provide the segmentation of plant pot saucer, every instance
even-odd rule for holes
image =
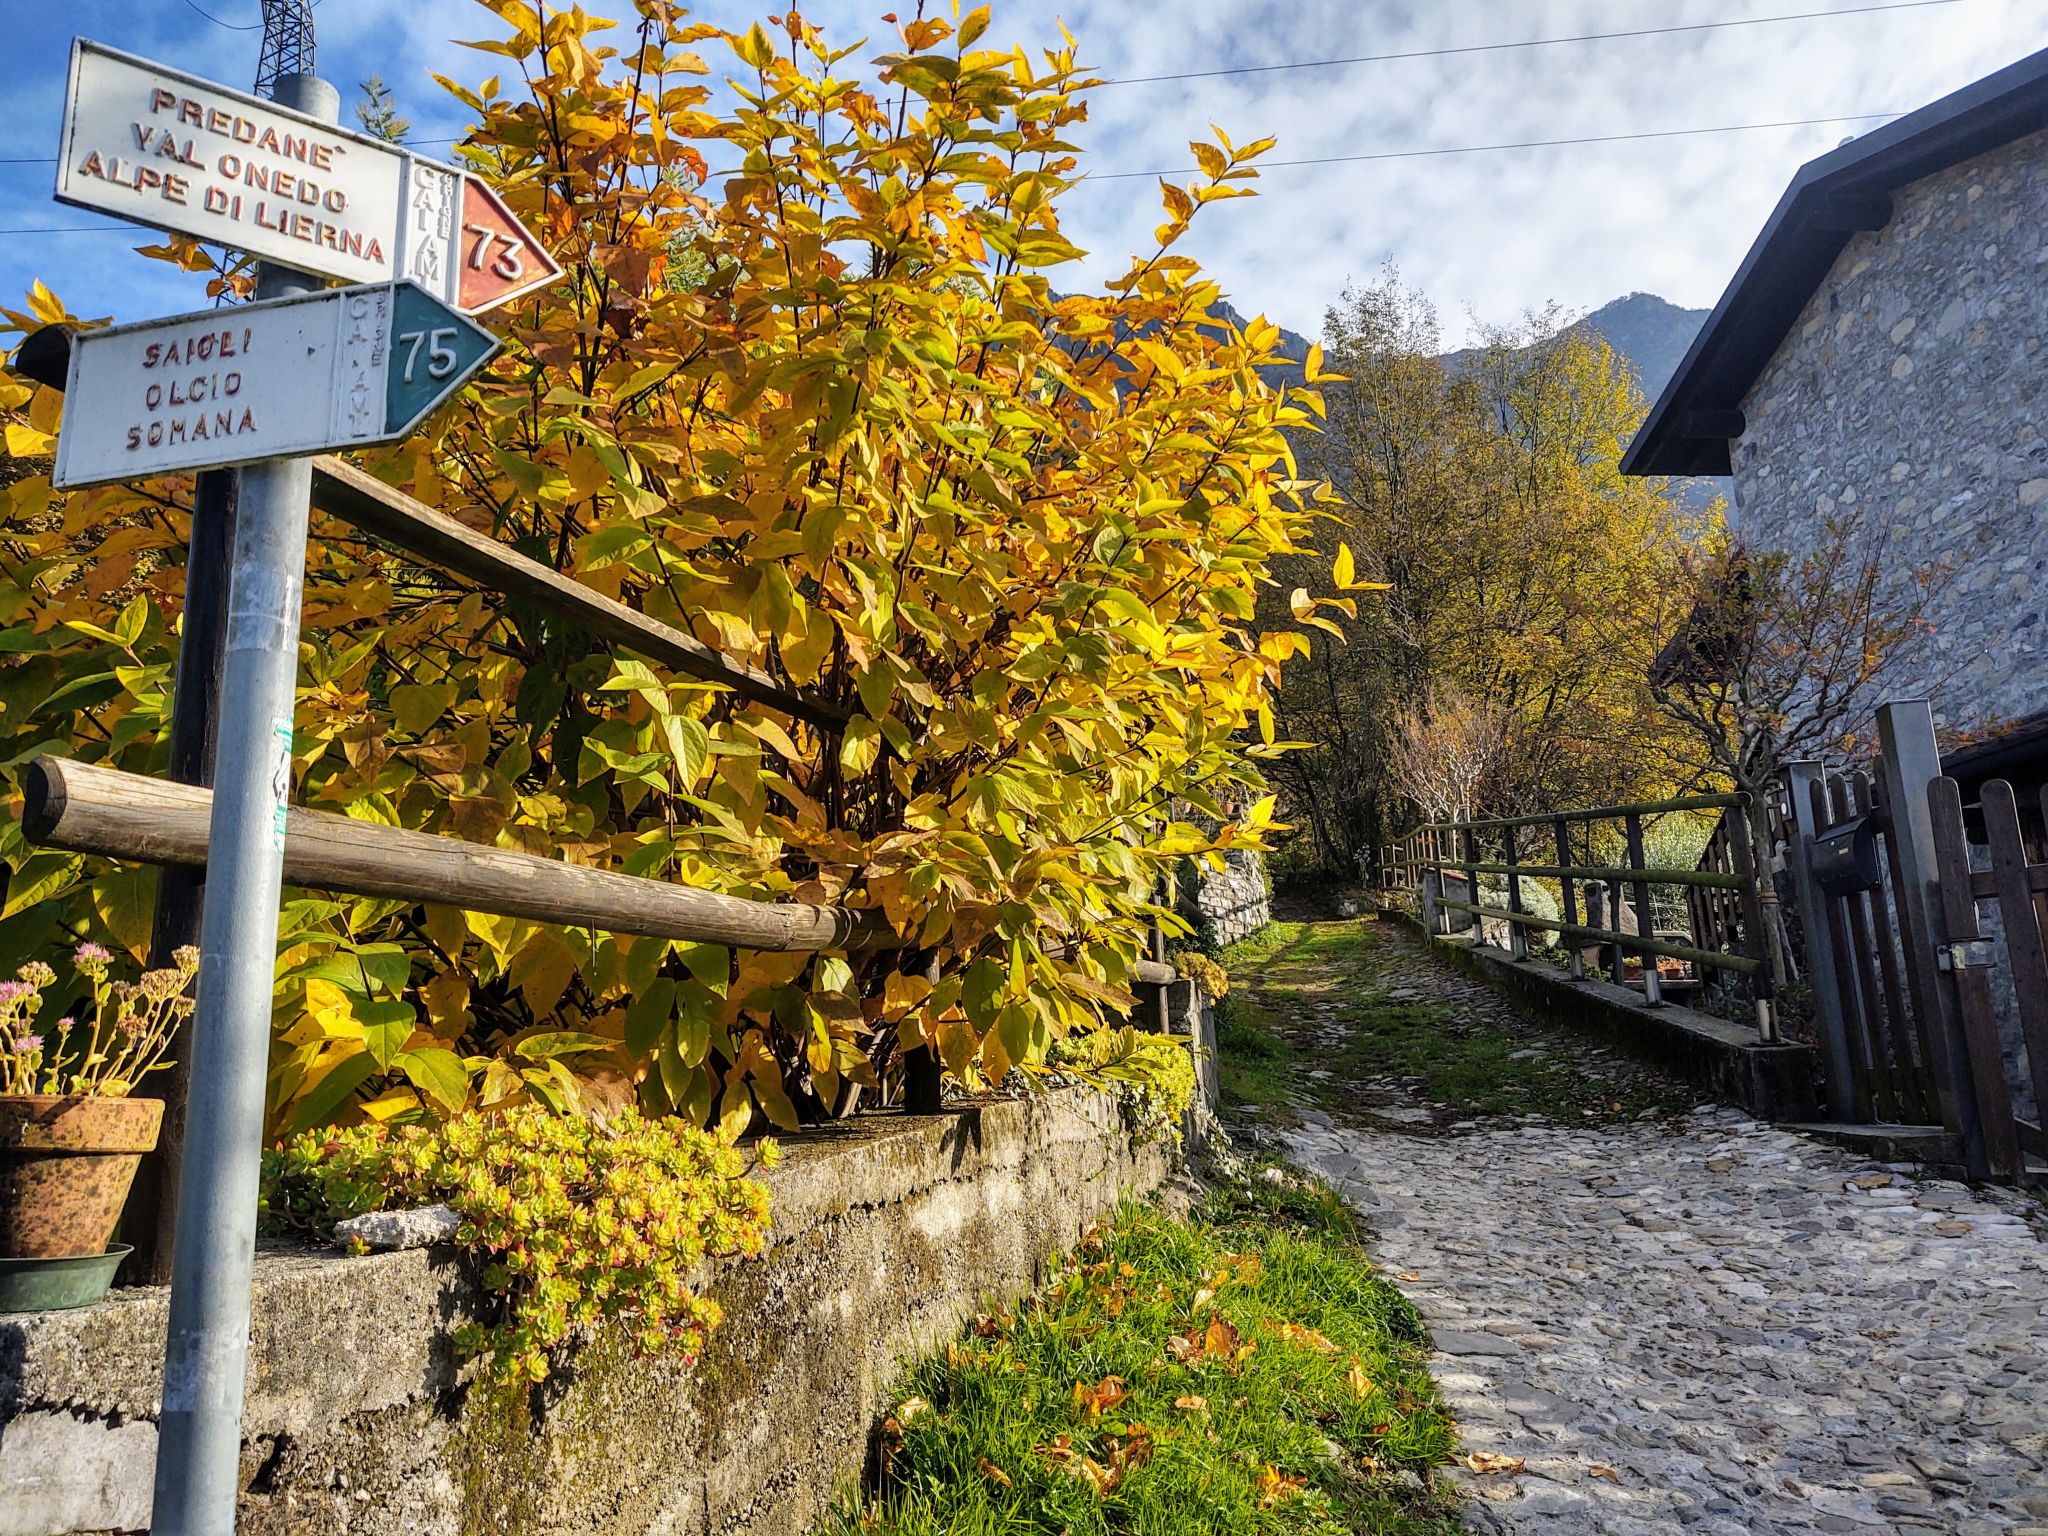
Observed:
[[[0,1258],[0,1313],[30,1312],[73,1308],[93,1304],[104,1297],[121,1262],[133,1251],[132,1246],[116,1244],[103,1254],[60,1258]]]

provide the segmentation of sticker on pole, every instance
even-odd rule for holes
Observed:
[[[296,270],[353,283],[410,280],[465,313],[486,310],[555,280],[561,268],[482,180],[459,168],[415,155],[401,146],[345,130],[263,99],[79,38],[73,44],[55,191],[56,200],[241,251]]]
[[[336,451],[402,439],[499,350],[496,337],[415,284],[366,285],[120,326],[80,335],[73,344],[53,485],[69,488],[242,463]]]

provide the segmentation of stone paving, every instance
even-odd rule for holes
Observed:
[[[1683,1115],[1604,1125],[1551,1124],[1526,1116],[1451,1134],[1412,1132],[1378,1114],[1355,1126],[1310,1109],[1301,1127],[1265,1134],[1354,1199],[1377,1232],[1376,1256],[1420,1308],[1438,1346],[1437,1377],[1473,1454],[1496,1472],[1459,1471],[1470,1531],[1631,1535],[1889,1531],[2048,1535],[2048,1247],[2041,1204],[2020,1194],[1921,1178],[1711,1105]],[[1435,994],[1479,986],[1411,951],[1412,985]]]

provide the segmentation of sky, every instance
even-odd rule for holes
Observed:
[[[1400,156],[1269,170],[1257,199],[1205,208],[1183,248],[1214,272],[1237,307],[1313,335],[1348,279],[1369,279],[1390,261],[1441,310],[1448,346],[1468,340],[1472,321],[1505,322],[1553,300],[1581,312],[1634,290],[1694,308],[1713,304],[1797,166],[1894,113],[1920,106],[2048,43],[2048,0],[1946,0],[1870,12],[1874,0],[996,0],[988,43],[1054,44],[1063,18],[1092,70],[1107,78],[1076,137],[1097,174],[1186,170],[1189,141],[1217,123],[1237,142],[1277,135],[1270,159]],[[8,47],[0,55],[0,265],[0,303],[11,307],[38,276],[82,315],[130,320],[204,306],[199,279],[138,257],[113,221],[56,204],[49,197],[70,38],[75,33],[239,87],[254,78],[259,0],[10,2]],[[474,0],[318,0],[319,71],[342,87],[346,121],[360,81],[377,74],[393,87],[416,142],[460,134],[465,117],[430,77],[482,80],[493,62],[451,40],[502,32]],[[1072,289],[1121,271],[1161,218],[1153,180],[1120,175],[1077,186],[1063,202],[1066,234],[1090,254],[1055,280]],[[803,11],[841,45],[867,37],[879,53],[892,32],[878,17],[914,0],[816,0]],[[1839,118],[1799,127],[1465,153],[1406,152]],[[1132,77],[1441,49],[1480,51],[1139,84]],[[1517,49],[1493,44],[1822,12],[1838,15]],[[697,16],[740,27],[773,8],[761,0],[703,0]]]

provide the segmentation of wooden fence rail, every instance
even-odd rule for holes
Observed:
[[[1700,971],[1743,978],[1756,1005],[1761,1038],[1774,1038],[1770,996],[1772,982],[1755,870],[1743,822],[1746,800],[1734,795],[1689,795],[1660,801],[1553,811],[1536,815],[1427,824],[1381,852],[1382,882],[1390,888],[1419,892],[1432,932],[1445,912],[1468,914],[1477,932],[1488,919],[1508,925],[1507,944],[1517,961],[1531,958],[1529,936],[1548,932],[1568,941],[1566,963],[1575,980],[1587,976],[1584,948],[1598,945],[1615,980],[1622,980],[1631,958],[1638,964],[1646,1002],[1657,1005],[1667,987],[1697,984],[1697,979],[1660,976],[1659,960],[1678,960]],[[1723,857],[1693,869],[1651,868],[1644,851],[1645,822],[1659,814],[1720,810],[1740,835],[1723,839]],[[1682,890],[1694,911],[1704,902],[1719,919],[1708,943],[1691,936],[1659,935],[1654,916],[1653,890]],[[1531,913],[1523,891],[1528,879],[1556,883],[1561,918]],[[1593,857],[1593,828],[1615,826],[1625,847],[1624,863]],[[1554,863],[1525,859],[1523,833],[1547,832]],[[1494,877],[1506,887],[1505,907],[1482,900],[1481,877]]]
[[[809,903],[758,901],[294,807],[287,814],[285,882],[304,888],[447,905],[554,925],[771,951],[897,950],[908,946],[873,914]],[[34,844],[164,866],[204,866],[207,855],[212,792],[70,760],[45,757],[31,763],[25,781],[24,835]],[[1160,953],[1132,962],[1132,981],[1162,987],[1179,978]],[[1155,952],[1163,950],[1163,936],[1154,931]]]

